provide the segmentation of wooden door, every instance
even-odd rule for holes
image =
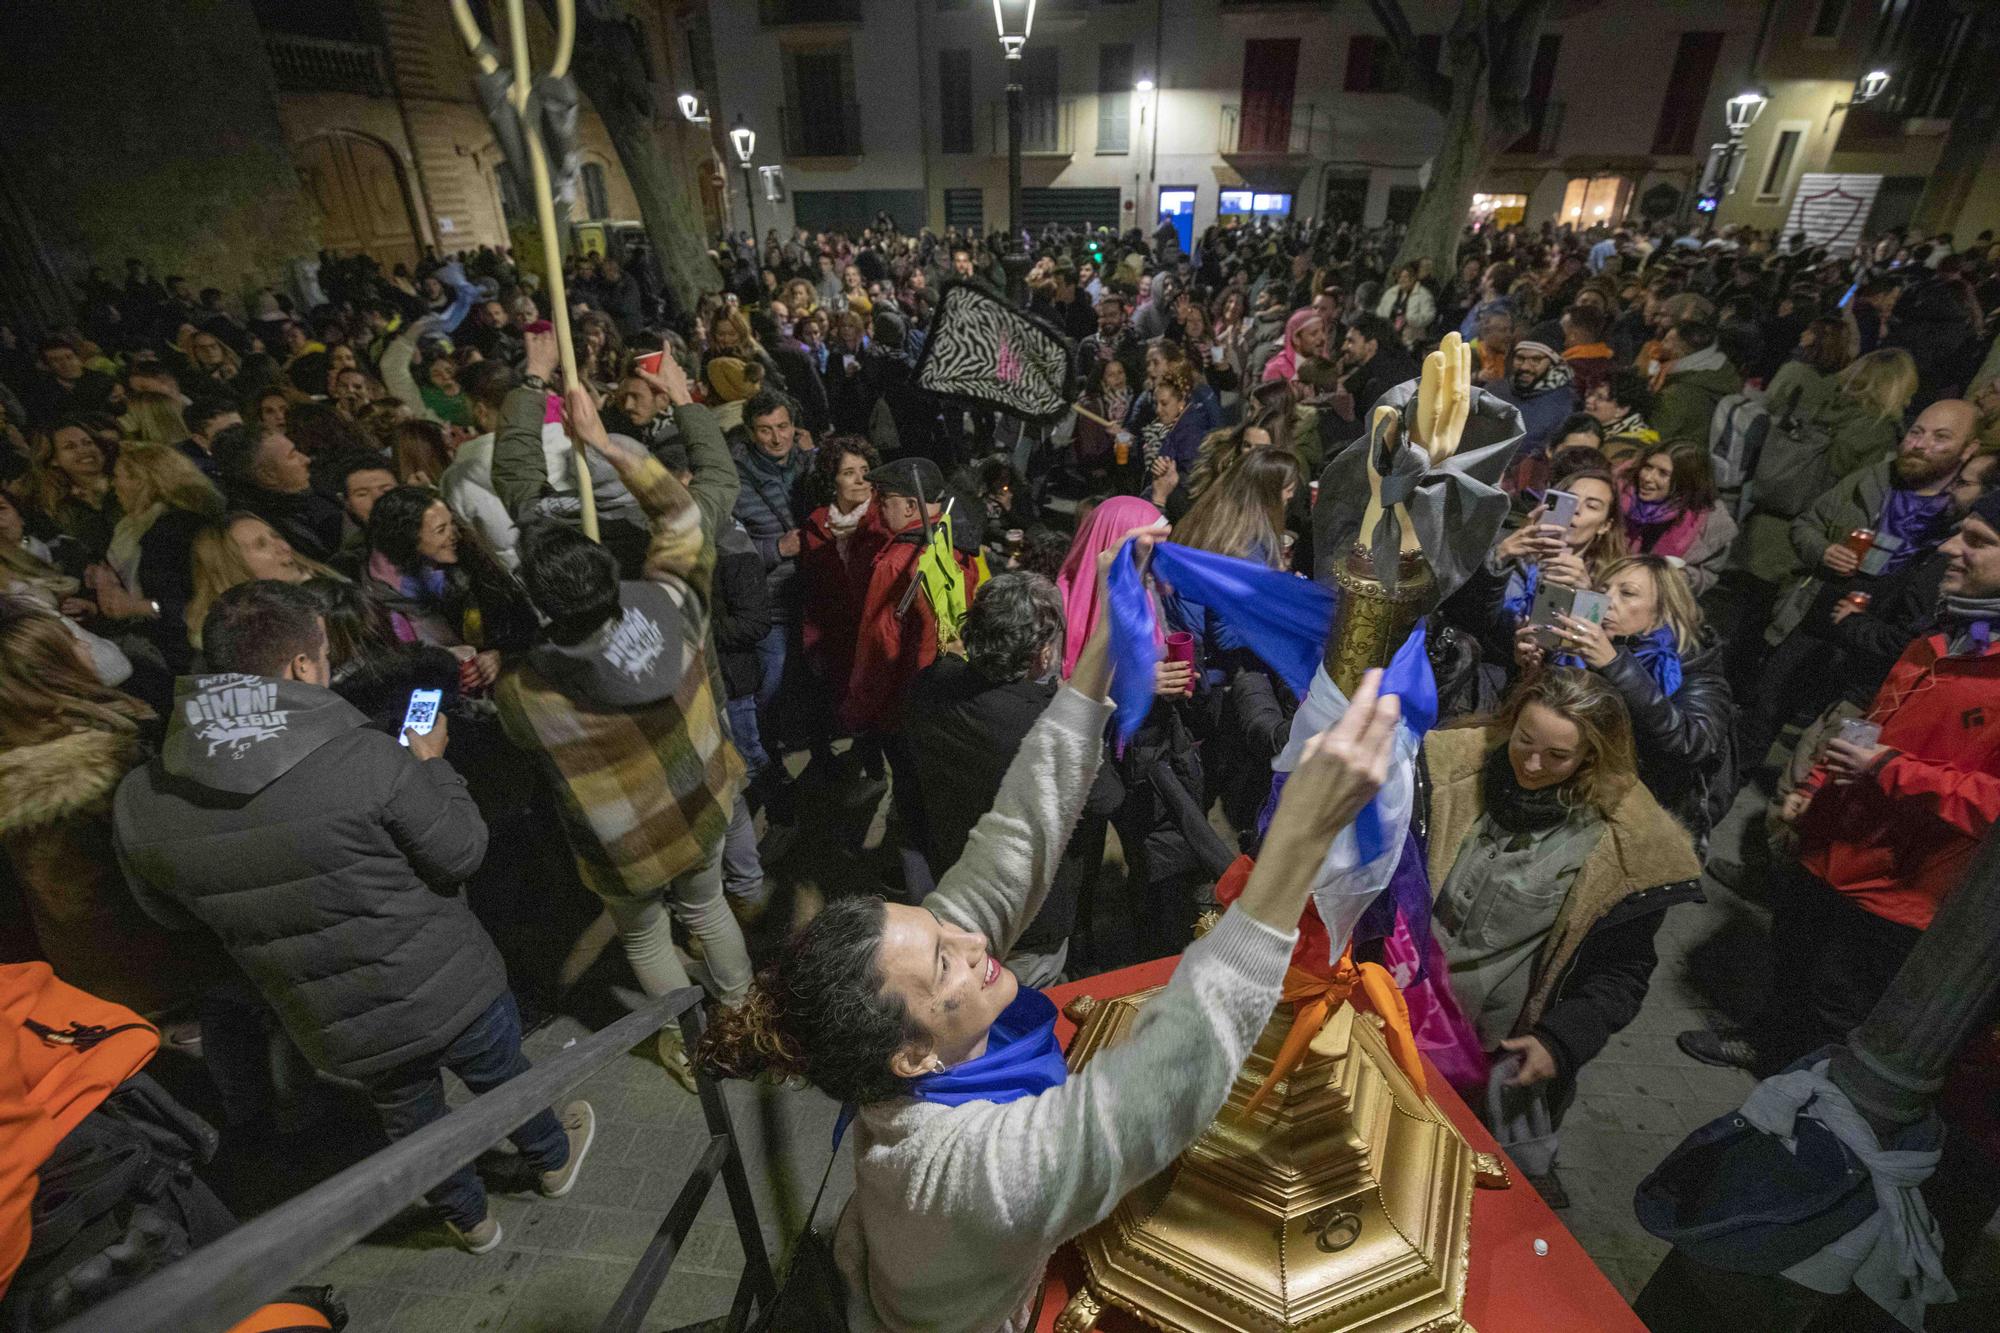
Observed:
[[[307,189],[322,213],[325,248],[339,253],[366,252],[388,266],[398,262],[414,263],[421,254],[400,167],[386,147],[372,140],[346,135],[327,135],[308,141],[294,149],[295,159]]]

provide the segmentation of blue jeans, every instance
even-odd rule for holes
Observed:
[[[522,1032],[516,1001],[508,990],[440,1052],[366,1080],[368,1094],[390,1139],[398,1141],[447,1114],[441,1070],[450,1069],[476,1094],[483,1093],[530,1069],[521,1048]],[[569,1147],[566,1133],[552,1112],[545,1108],[507,1136],[536,1172],[557,1170],[568,1161]],[[428,1192],[426,1197],[462,1230],[477,1225],[487,1214],[486,1190],[469,1162]]]
[[[761,682],[755,696],[756,709],[768,726],[772,706],[780,691],[785,671],[789,625],[781,618],[768,631],[756,648],[762,670]]]
[[[762,744],[758,712],[761,702],[758,695],[727,699],[725,706],[733,741],[746,766],[746,782],[754,781],[768,765],[769,757]],[[780,646],[780,660],[782,660],[782,640]]]

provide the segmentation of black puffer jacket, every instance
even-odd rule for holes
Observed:
[[[1595,671],[1622,696],[1632,723],[1641,780],[1657,801],[1689,830],[1699,848],[1735,798],[1736,786],[1732,734],[1734,706],[1730,687],[1723,673],[1721,644],[1705,629],[1694,651],[1683,659],[1681,687],[1670,696],[1663,694],[1647,670],[1623,647],[1609,664]]]
[[[757,649],[773,624],[772,605],[762,558],[743,526],[732,517],[715,536],[716,560],[711,586],[713,595],[712,633],[729,699],[740,699],[756,694],[762,682],[762,665]]]
[[[162,755],[126,776],[113,799],[114,836],[119,858],[143,908],[170,927],[207,926],[273,1006],[302,1052],[321,1070],[361,1080],[441,1050],[500,996],[507,986],[499,955],[458,888],[482,863],[488,834],[461,777],[445,760],[419,761],[338,695],[315,685],[257,677],[212,675],[182,679]]]
[[[907,712],[906,736],[917,757],[917,771],[939,875],[957,863],[976,824],[991,808],[1017,751],[1058,690],[1054,682],[1017,681],[994,683],[960,657],[944,653],[915,679]],[[1071,835],[1042,909],[1015,943],[1018,950],[1046,953],[1067,940],[1074,930],[1081,888],[1096,871],[1101,842]],[[1084,819],[1106,820],[1118,810],[1124,792],[1112,765],[1101,765],[1085,806]]]

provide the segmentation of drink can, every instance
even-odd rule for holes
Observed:
[[[1851,531],[1845,543],[1859,556],[1865,556],[1873,546],[1875,539],[1875,533],[1873,529],[1858,528]]]
[[[1841,600],[1842,604],[1847,606],[1857,613],[1866,611],[1872,600],[1872,594],[1858,590],[1847,593]]]
[[[1319,497],[1320,489],[1320,481],[1316,479],[1309,482],[1310,502],[1311,506],[1316,506]]]

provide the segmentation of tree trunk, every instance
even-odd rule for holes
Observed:
[[[687,137],[696,130],[677,119],[665,121],[653,101],[633,29],[627,27],[621,5],[600,0],[578,0],[576,51],[571,68],[578,86],[604,123],[632,188],[669,292],[681,311],[692,311],[700,295],[721,286],[718,272],[706,249],[704,219],[694,163],[703,155],[687,153]]]
[[[1458,244],[1477,184],[1498,147],[1487,100],[1486,61],[1475,42],[1451,42],[1451,107],[1445,118],[1444,141],[1433,160],[1428,183],[1422,194],[1395,261],[1397,265],[1429,258],[1439,281],[1447,281],[1456,273]]]

